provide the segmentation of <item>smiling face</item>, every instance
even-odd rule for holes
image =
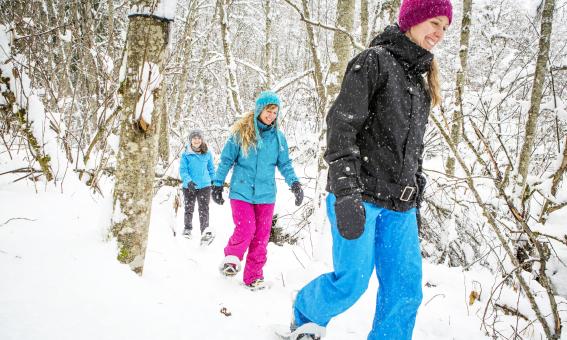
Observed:
[[[445,32],[449,25],[449,19],[445,16],[438,16],[436,17],[430,18],[425,21],[411,27],[405,34],[415,43],[425,49],[431,50],[443,40]]]
[[[278,106],[273,104],[270,104],[263,109],[259,116],[260,121],[264,124],[269,126],[270,125],[276,120],[278,111]]]
[[[191,145],[194,149],[198,149],[201,145],[202,143],[202,139],[198,136],[196,136],[191,139]]]

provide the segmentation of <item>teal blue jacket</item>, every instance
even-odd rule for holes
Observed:
[[[215,173],[213,161],[211,153],[208,150],[205,154],[200,153],[196,153],[192,150],[190,145],[186,145],[186,149],[181,156],[180,165],[180,175],[183,188],[187,188],[189,183],[190,182],[194,182],[197,190],[210,186]]]
[[[230,169],[234,167],[231,179],[229,199],[241,200],[253,204],[264,204],[275,203],[276,193],[275,170],[276,166],[289,186],[298,180],[289,157],[287,141],[282,132],[275,126],[267,126],[256,120],[261,143],[248,149],[248,153],[245,156],[237,138],[234,134],[230,136],[222,151],[213,184],[218,186],[222,185]]]

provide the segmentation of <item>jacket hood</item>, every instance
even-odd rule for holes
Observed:
[[[375,37],[370,43],[370,47],[381,46],[392,54],[406,70],[421,74],[429,71],[434,57],[432,53],[416,44],[412,41],[402,32],[397,24],[386,27],[384,31]]]

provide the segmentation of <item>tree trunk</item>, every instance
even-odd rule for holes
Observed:
[[[221,30],[221,34],[224,56],[227,69],[226,73],[229,101],[232,111],[236,113],[240,117],[243,113],[243,108],[236,73],[237,69],[231,49],[231,43],[232,43],[228,26],[228,12],[227,14],[228,7],[227,0],[217,0],[217,5],[219,16],[219,22]]]
[[[167,107],[166,94],[167,96],[166,86],[163,86],[161,91],[159,100],[160,110],[160,122],[159,127],[158,150],[158,154],[159,158],[165,163],[169,162],[170,153],[169,136],[169,119]]]
[[[472,12],[472,0],[463,0],[463,14],[461,27],[460,44],[459,56],[460,62],[460,68],[457,72],[456,81],[455,102],[455,106],[452,117],[451,139],[456,146],[460,143],[463,120],[463,103],[465,80],[467,66],[470,31]],[[455,172],[455,157],[449,156],[446,163],[446,172],[448,176],[453,176]]]
[[[553,14],[555,5],[555,0],[545,0],[542,17],[538,53],[531,96],[531,101],[527,119],[524,140],[519,159],[518,176],[518,183],[520,187],[524,187],[527,179],[532,150],[533,150],[537,123],[541,104],[546,67],[549,56],[550,42],[550,38],[552,31]]]
[[[365,46],[369,45],[368,44],[368,37],[369,23],[369,19],[368,0],[360,0],[360,14],[361,36],[361,43]]]
[[[178,79],[176,88],[179,89],[175,98],[175,102],[170,109],[174,118],[172,124],[173,128],[176,129],[181,117],[182,111],[186,111],[184,105],[188,90],[189,68],[192,54],[193,34],[197,21],[196,19],[198,11],[197,5],[197,1],[193,1],[188,11],[185,24],[185,31],[179,48],[180,52],[183,56],[180,61],[182,68],[181,75]]]
[[[330,71],[331,80],[328,89],[328,101],[332,103],[339,91],[343,75],[352,53],[352,45],[350,40],[346,34],[334,31],[333,48],[334,55],[331,60]],[[338,0],[336,11],[336,26],[349,32],[353,30],[355,2],[351,0]]]
[[[163,72],[165,50],[168,39],[168,20],[145,15],[132,15],[129,20],[128,37],[126,43],[127,55],[125,76],[121,86],[122,90],[123,110],[120,117],[121,125],[119,148],[117,160],[112,232],[118,241],[118,261],[128,264],[133,271],[141,275],[143,270],[154,189],[154,176],[157,159],[158,134],[161,115],[159,101],[155,102],[155,108],[151,113],[151,120],[136,117],[136,112],[140,110],[141,98],[161,97],[159,84],[149,93],[143,93],[151,90],[143,87],[144,80],[154,79],[155,71]],[[136,2],[141,6],[150,7],[150,0]],[[154,67],[148,76],[144,71],[150,66]]]
[[[273,68],[272,33],[272,11],[271,4],[272,0],[265,0],[263,4],[264,4],[265,23],[265,32],[264,55],[264,63],[263,67],[266,75],[264,84],[263,88],[266,90],[270,89],[273,85],[273,73],[272,66]]]
[[[391,0],[388,2],[389,10],[389,20],[390,24],[394,23],[397,21],[397,17],[399,12],[399,9],[401,4],[401,0]]]
[[[307,33],[310,52],[314,68],[314,72],[313,75],[318,98],[317,99],[318,103],[317,108],[318,109],[317,124],[318,129],[322,126],[324,121],[327,103],[326,98],[326,89],[323,83],[323,74],[320,57],[317,49],[318,45],[317,37],[314,32],[313,25],[306,23],[305,25]],[[309,6],[307,0],[302,0],[303,14],[307,20],[311,20]]]

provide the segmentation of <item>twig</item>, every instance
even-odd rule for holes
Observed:
[[[12,221],[17,220],[23,220],[32,221],[32,222],[36,221],[35,219],[31,219],[25,218],[15,217],[17,218],[11,218],[9,219],[5,222],[1,224],[0,225],[1,226],[3,226],[7,224]]]
[[[293,253],[296,259],[305,270],[306,268],[303,264],[299,259],[295,252],[294,252],[292,248],[292,253]]]
[[[443,298],[447,297],[444,295],[446,294],[440,293],[438,294],[437,294],[431,297],[424,305],[425,306],[427,306],[428,303],[432,301],[435,297],[439,296],[443,296]]]

